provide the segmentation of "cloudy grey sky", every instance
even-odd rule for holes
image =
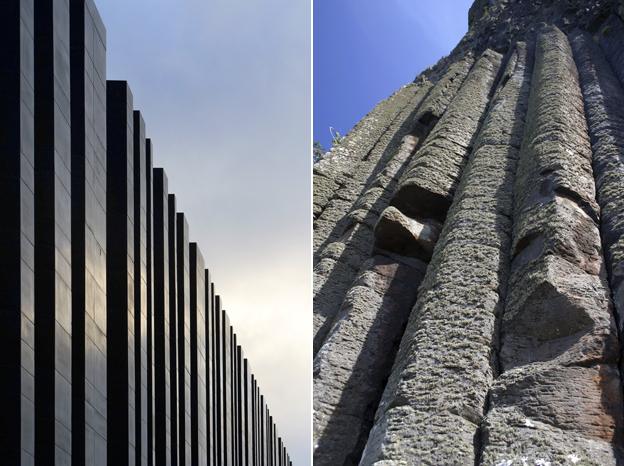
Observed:
[[[310,149],[310,6],[308,0],[95,0],[107,29],[108,53],[108,78],[129,80],[137,108],[143,112],[148,136],[153,140],[155,165],[164,167],[168,175],[170,192],[176,193],[179,209],[187,214],[191,241],[198,241],[235,328],[295,464],[309,465],[311,373],[310,362]]]

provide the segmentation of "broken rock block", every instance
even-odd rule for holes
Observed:
[[[397,254],[429,261],[440,233],[441,226],[438,222],[431,220],[419,221],[403,215],[396,207],[389,207],[384,210],[375,227],[375,248],[378,250],[386,250]]]

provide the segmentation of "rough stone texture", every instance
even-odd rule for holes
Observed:
[[[355,142],[350,151],[371,154],[343,163],[333,179],[339,180],[322,209],[315,211],[314,463],[320,465],[597,465],[624,464],[620,326],[624,330],[623,208],[624,164],[624,29],[621,0],[476,0],[469,14],[470,29],[451,54],[417,76],[415,86],[429,86],[420,98],[396,113],[392,125],[367,120],[369,134],[380,134],[379,142]],[[334,176],[334,168],[326,163],[324,176]]]
[[[347,200],[340,198],[333,199],[331,205],[326,208],[314,223],[314,317],[313,321],[314,335],[313,350],[315,355],[325,339],[347,290],[354,279],[359,266],[370,254],[374,240],[372,232],[379,215],[389,203],[404,166],[436,123],[463,82],[473,62],[469,55],[450,67],[433,88],[425,81],[421,92],[414,97],[413,106],[405,108],[396,121],[394,132],[388,131],[374,149],[375,157],[384,161],[378,163],[364,186],[360,185],[360,198]],[[333,258],[334,268],[325,259],[328,249],[342,249],[342,255]],[[422,94],[425,90],[427,94],[423,101]],[[350,266],[344,266],[344,262],[349,262]]]
[[[428,262],[431,258],[433,250],[438,238],[441,227],[439,223],[434,221],[423,223],[403,215],[399,210],[393,207],[388,207],[384,211],[379,219],[375,228],[375,234],[376,238],[375,249],[393,252],[404,256],[418,258]]]
[[[418,86],[414,84],[409,84],[379,104],[352,129],[339,144],[333,147],[314,167],[314,188],[313,201],[314,217],[318,217],[343,181],[343,176],[353,168],[353,164],[367,157],[369,153],[382,136],[389,131],[392,124],[398,115],[408,104]]]
[[[422,279],[426,265],[418,260],[400,262],[391,258],[378,255],[366,262],[346,296],[339,314],[327,339],[314,359],[314,464],[357,464],[373,419],[374,411],[383,390],[409,312],[416,298],[417,285]]]
[[[590,451],[584,444],[601,442],[599,464],[614,464],[621,441],[622,395],[620,376],[617,366],[619,345],[602,259],[600,236],[595,220],[598,216],[591,165],[592,156],[583,110],[583,102],[570,46],[565,35],[557,28],[547,27],[537,41],[534,85],[531,94],[528,121],[517,173],[514,218],[513,261],[508,295],[501,325],[500,374],[490,394],[491,409],[484,427],[482,464],[504,461],[506,456],[517,455],[553,462],[566,455],[586,456]],[[526,417],[525,426],[514,425],[507,417],[513,414]],[[531,424],[548,433],[535,444]]]
[[[378,171],[382,169],[394,156],[404,137],[413,130],[414,111],[430,90],[432,84],[425,80],[419,84],[412,84],[404,88],[389,100],[379,105],[380,109],[372,113],[364,123],[350,133],[341,144],[332,149],[329,156],[315,166],[315,183],[320,183],[317,193],[327,192],[331,194],[324,202],[317,199],[314,226],[314,244],[315,250],[325,242],[334,240],[340,233],[340,224],[336,224],[336,220],[341,218],[352,208],[353,204]],[[371,126],[375,123],[388,125],[384,131],[372,131]],[[334,189],[327,190],[327,183],[321,180],[332,180]],[[335,164],[342,168],[336,171]],[[339,176],[329,177],[337,172]],[[327,164],[334,170],[328,170]],[[353,147],[358,150],[348,149]]]
[[[454,201],[450,210],[404,335],[393,371],[380,404],[361,464],[366,465],[381,462],[413,464],[420,461],[424,464],[465,464],[474,462],[474,437],[484,412],[488,389],[494,377],[491,350],[496,330],[496,316],[500,309],[508,273],[511,235],[512,183],[518,151],[511,143],[517,140],[524,124],[530,72],[525,44],[520,44],[509,60],[500,87],[497,91]]]
[[[391,203],[408,216],[416,217],[432,218],[443,221],[453,196],[459,177],[471,148],[476,131],[480,123],[489,100],[489,96],[501,62],[500,54],[488,50],[482,55],[473,68],[446,112],[408,166]]]
[[[622,333],[624,321],[624,249],[624,194],[621,189],[624,184],[624,162],[622,158],[624,154],[624,92],[605,57],[589,35],[580,32],[574,35],[573,46],[579,69],[593,151],[593,166],[599,203],[601,208],[601,231],[608,273],[618,317],[620,333]]]
[[[621,19],[615,16],[611,16],[600,29],[598,35],[598,40],[601,47],[604,51],[613,69],[621,84],[624,84],[624,49],[622,46],[624,39],[624,24]]]

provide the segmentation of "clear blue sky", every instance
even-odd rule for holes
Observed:
[[[468,12],[473,0],[315,0],[314,5],[314,96],[313,139],[328,149],[332,140],[328,129],[331,125],[343,135],[379,102],[387,97],[401,86],[410,82],[423,70],[451,51],[467,30]]]

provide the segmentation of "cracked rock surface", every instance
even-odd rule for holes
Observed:
[[[624,409],[621,336],[624,324],[624,4],[621,0],[476,0],[469,12],[469,31],[451,53],[373,109],[314,169],[314,465],[624,465]]]

